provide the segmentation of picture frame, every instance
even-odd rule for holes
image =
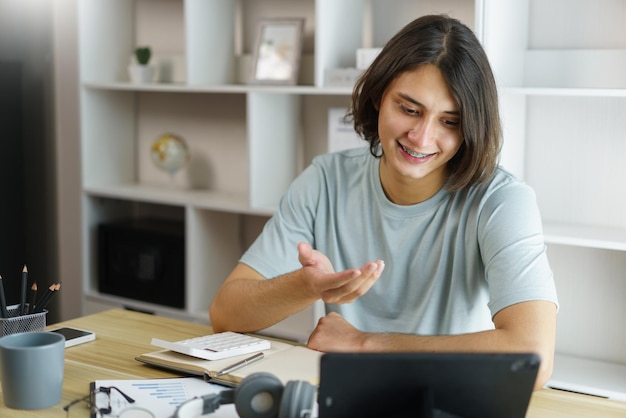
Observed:
[[[304,25],[304,18],[266,18],[258,20],[257,33],[250,83],[254,84],[297,85],[302,49]]]

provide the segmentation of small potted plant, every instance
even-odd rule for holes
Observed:
[[[134,62],[128,67],[130,80],[135,83],[139,83],[152,82],[154,75],[154,67],[150,66],[149,64],[152,53],[151,52],[151,48],[147,46],[136,47],[134,53]]]

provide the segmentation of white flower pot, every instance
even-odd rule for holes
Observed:
[[[154,81],[154,67],[147,65],[129,65],[128,69],[130,81],[134,83],[150,83]]]

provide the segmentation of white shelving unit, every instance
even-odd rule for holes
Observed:
[[[544,232],[560,298],[559,322],[555,371],[550,385],[570,390],[626,400],[626,328],[621,323],[626,314],[624,299],[626,291],[626,197],[623,193],[626,169],[620,157],[626,150],[626,120],[623,115],[626,108],[626,73],[623,66],[626,53],[626,3],[620,0],[607,0],[600,5],[592,1],[488,0],[484,2],[484,43],[500,85],[505,133],[504,164],[529,183],[536,191],[544,223]]]
[[[555,384],[570,390],[584,390],[615,397],[626,393],[626,328],[619,325],[626,314],[626,198],[622,192],[626,167],[619,159],[625,152],[626,71],[606,69],[626,62],[626,3],[622,0],[604,0],[602,8],[590,0],[394,0],[392,8],[386,0],[80,0],[79,7],[82,148],[84,304],[85,313],[117,305],[208,323],[208,307],[217,289],[274,209],[283,191],[314,155],[326,152],[328,109],[348,106],[351,88],[324,88],[324,69],[354,66],[357,47],[382,47],[389,37],[415,17],[429,13],[447,13],[462,20],[476,31],[490,57],[500,88],[505,137],[502,164],[535,188],[545,224],[545,234],[561,300]],[[100,293],[97,289],[96,227],[102,222],[146,216],[184,220],[186,249],[185,308],[175,309]],[[289,87],[248,85],[245,80],[255,39],[257,19],[265,17],[305,17],[305,40],[299,85]],[[167,131],[179,134],[188,142],[193,156],[189,166],[172,178],[151,165],[148,149],[152,141]],[[131,85],[125,72],[133,49],[139,45],[151,45],[155,61],[170,71],[173,82]],[[317,306],[267,331],[275,335],[305,340],[321,311]],[[606,370],[605,375],[591,376],[588,370]],[[606,367],[588,367],[589,362],[598,362]],[[589,56],[600,60],[596,66]]]

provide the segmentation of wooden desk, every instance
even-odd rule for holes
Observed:
[[[63,322],[53,326],[71,326],[90,330],[96,332],[96,341],[66,349],[65,372],[62,401],[54,407],[45,410],[33,411],[19,411],[6,408],[2,402],[0,406],[0,417],[65,417],[64,405],[87,394],[90,382],[94,380],[115,379],[130,379],[176,377],[177,375],[143,365],[133,359],[139,354],[156,350],[149,342],[154,335],[173,340],[179,340],[212,332],[209,326],[118,309],[108,311]],[[527,418],[566,418],[578,417],[593,418],[598,417],[607,418],[626,417],[626,403],[545,389],[533,394],[528,412]],[[78,411],[84,411],[83,416],[88,417],[87,407],[82,403],[72,407],[73,416]]]

